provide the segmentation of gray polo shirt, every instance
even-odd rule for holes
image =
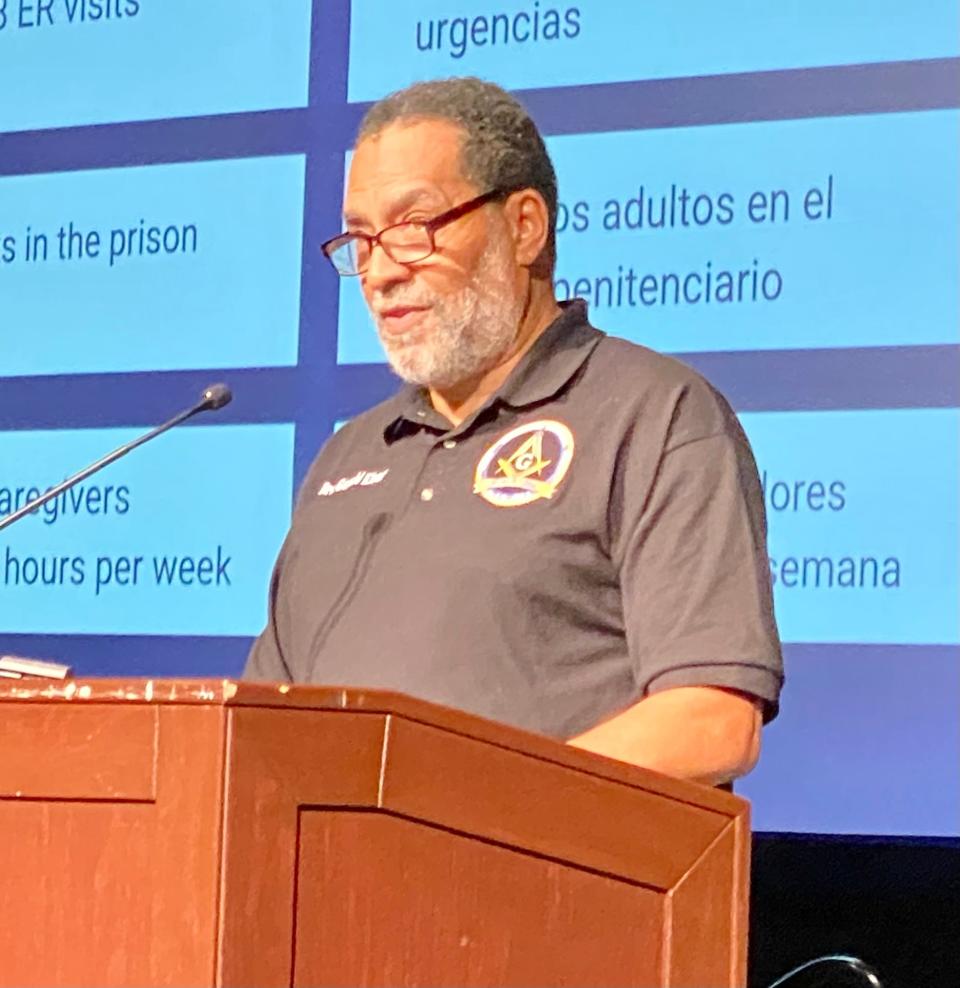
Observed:
[[[655,691],[677,686],[710,685],[733,688],[765,700],[766,720],[776,713],[783,669],[771,601],[762,493],[747,439],[724,399],[683,363],[603,333],[587,324],[585,303],[576,301],[537,340],[496,395],[457,428],[433,410],[423,390],[410,387],[353,420],[327,442],[308,473],[270,585],[268,624],[250,652],[246,677],[392,689],[560,738],[571,737]]]

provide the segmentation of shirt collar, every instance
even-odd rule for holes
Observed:
[[[587,304],[582,298],[560,303],[561,313],[537,339],[515,368],[494,397],[513,407],[522,408],[551,398],[570,382],[604,334],[590,325],[587,316]]]
[[[551,398],[567,385],[581,367],[604,334],[590,325],[587,316],[587,303],[580,298],[560,303],[561,313],[536,340],[498,391],[485,404],[484,409],[498,401],[515,408],[523,408]],[[384,439],[388,443],[425,426],[447,432],[451,427],[449,422],[432,408],[426,389],[415,385],[407,385],[390,405],[391,418],[384,430]]]

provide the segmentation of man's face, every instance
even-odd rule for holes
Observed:
[[[361,287],[388,358],[397,375],[410,382],[443,389],[476,379],[499,362],[516,337],[524,302],[522,270],[515,260],[509,227],[498,205],[489,205],[462,217],[436,231],[434,255],[413,264],[399,264],[388,257],[381,247],[374,248],[368,269],[360,276]],[[425,221],[488,190],[479,189],[462,174],[460,158],[461,129],[443,119],[395,123],[357,145],[350,169],[344,208],[347,230],[372,234],[388,226],[408,221]]]

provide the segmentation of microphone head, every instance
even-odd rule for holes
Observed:
[[[201,403],[203,408],[207,410],[217,410],[229,404],[233,397],[231,390],[226,384],[220,383],[208,386],[201,394]]]

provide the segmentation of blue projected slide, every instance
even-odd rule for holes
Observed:
[[[960,200],[957,110],[906,114],[784,121],[558,137],[548,142],[560,185],[557,291],[560,298],[580,296],[589,300],[592,322],[608,331],[668,352],[779,349],[953,343],[960,339],[960,290],[955,274],[960,262],[957,217]],[[354,284],[341,285],[339,361],[346,364],[383,360]]]
[[[293,365],[297,360],[300,310],[300,275],[304,190],[304,158],[295,155],[0,178],[0,365],[7,376],[262,365]]]
[[[925,0],[923,16],[912,6],[895,0],[880,0],[867,6],[857,0],[821,0],[790,4],[722,3],[700,0],[681,4],[664,0],[654,3],[568,3],[561,0],[510,0],[490,5],[462,0],[396,0],[385,15],[383,0],[352,0],[351,9],[349,100],[368,101],[420,79],[456,75],[479,75],[515,89],[585,84],[942,57],[959,53],[960,13],[954,0]]]
[[[748,413],[740,416],[754,449],[764,488],[777,619],[783,641],[804,643],[957,644],[960,640],[957,612],[958,566],[957,546],[960,536],[956,507],[960,496],[957,437],[960,432],[960,409],[909,409],[896,410]]]
[[[269,25],[264,24],[269,8],[254,0],[69,0],[0,0],[0,110],[0,132],[305,106],[307,102],[311,13],[311,0],[271,0]]]
[[[955,0],[785,0],[781,2],[495,0],[0,0],[0,517],[161,417],[174,396],[223,379],[238,397],[220,420],[195,422],[140,449],[0,535],[0,650],[66,661],[82,675],[221,675],[238,671],[264,621],[270,573],[289,521],[295,489],[328,433],[397,390],[355,278],[338,279],[316,247],[338,229],[343,172],[364,104],[416,80],[476,75],[515,91],[543,129],[559,178],[557,296],[585,298],[596,327],[690,361],[727,395],[752,441],[763,484],[777,619],[785,643],[786,681],[779,717],[766,733],[762,763],[739,790],[754,798],[757,828],[846,833],[957,834],[960,786],[945,784],[960,740],[959,428],[960,424],[960,4]]]
[[[255,635],[265,621],[267,580],[290,518],[294,432],[293,424],[260,425],[188,427],[165,435],[52,501],[10,529],[0,543],[0,594],[3,600],[3,631],[11,633]],[[114,429],[0,433],[0,517],[107,450],[133,438],[137,431]]]

